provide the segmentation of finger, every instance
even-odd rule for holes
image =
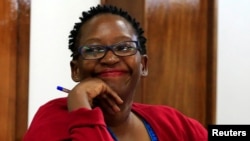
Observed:
[[[113,102],[114,101],[114,99],[117,104],[122,104],[123,102],[123,101],[118,94],[114,91],[108,86],[106,86],[106,93],[105,91],[104,95],[108,95],[108,96],[113,98]]]
[[[89,98],[89,102],[92,102],[92,98],[93,100],[94,98],[99,96],[100,95],[105,94],[109,94],[112,98],[113,96],[114,101],[118,104],[122,104],[123,102],[123,101],[116,92],[109,87],[110,86],[105,83],[105,82],[100,79],[93,79],[93,81],[84,87],[87,89],[85,90],[88,95]]]
[[[121,110],[119,109],[119,110],[112,108],[114,107],[110,105],[109,102],[108,103],[106,98],[100,98],[102,97],[98,98],[98,105],[97,106],[101,108],[104,113],[108,113],[113,115],[118,112]],[[116,107],[120,108],[118,106]]]
[[[121,111],[120,108],[116,103],[112,97],[110,97],[106,94],[102,94],[95,98],[96,99],[95,102],[96,100],[95,104],[97,104],[94,106],[98,106],[103,108],[104,109],[110,109],[114,112],[118,112]]]
[[[106,97],[107,100],[105,101],[109,104],[107,105],[111,105],[109,106],[113,108],[112,109],[116,112],[122,111],[120,109],[120,108],[114,100],[114,98],[112,97],[109,96],[111,95],[106,95],[105,99]],[[122,101],[121,100],[121,102],[122,102]]]

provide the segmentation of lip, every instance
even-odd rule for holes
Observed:
[[[108,70],[104,70],[102,71],[97,73],[98,76],[101,77],[116,77],[123,76],[123,75],[128,73],[128,71],[116,69],[106,69]]]

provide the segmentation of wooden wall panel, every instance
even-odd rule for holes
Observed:
[[[145,29],[145,33],[148,39],[147,45],[149,60],[149,73],[148,77],[142,80],[141,88],[137,96],[136,101],[152,104],[162,104],[169,105],[178,109],[184,113],[198,120],[205,125],[215,122],[215,114],[216,64],[216,41],[214,36],[216,31],[215,18],[215,0],[177,0],[139,0],[135,3],[131,1],[103,0],[101,4],[112,4],[123,8],[139,19]],[[137,12],[133,12],[136,8]]]
[[[17,19],[18,27],[17,37],[18,45],[16,49],[17,51],[17,69],[16,86],[17,84],[16,91],[16,99],[17,97],[16,106],[16,114],[15,119],[16,123],[15,128],[15,137],[16,141],[21,141],[23,135],[26,131],[28,122],[28,99],[29,77],[29,61],[30,39],[30,6],[30,0],[19,0],[18,3],[18,21]]]
[[[0,43],[1,41],[0,50],[0,97],[1,95],[0,104],[1,102],[0,111],[0,141],[21,141],[23,134],[26,130],[27,126],[28,94],[28,84],[29,44],[29,24],[30,10],[29,0],[0,0]]]
[[[7,141],[12,141],[14,140],[15,126],[15,112],[16,90],[16,82],[15,84],[16,76],[16,49],[17,43],[16,38],[17,26],[16,28],[17,23],[16,19],[17,19],[16,1],[11,2],[4,0],[5,1],[0,1],[0,37],[1,46],[0,53],[0,58],[1,56],[0,64],[1,68],[0,69],[0,79],[1,77],[0,86],[0,97],[1,95],[0,104],[1,102],[0,111],[0,126],[1,124],[0,133],[0,140]]]
[[[216,122],[216,102],[217,76],[217,0],[212,0],[208,2],[207,3],[207,19],[208,17],[207,26],[207,72],[208,72],[206,76],[207,76],[206,99],[206,123],[209,124],[215,124]]]
[[[180,110],[186,114],[199,120],[203,123],[205,123],[206,113],[206,76],[207,70],[206,66],[207,58],[207,41],[206,26],[207,28],[206,4],[198,1],[163,1],[157,2],[153,0],[148,0],[147,7],[147,13],[148,17],[147,21],[152,21],[147,27],[147,34],[149,39],[148,46],[148,54],[150,56],[149,67],[150,65],[148,80],[159,80],[153,83],[149,81],[146,82],[146,86],[147,90],[154,90],[154,92],[147,93],[145,101],[149,103],[164,103],[174,107]],[[159,30],[155,29],[159,26]]]

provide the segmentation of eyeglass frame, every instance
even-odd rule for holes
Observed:
[[[74,56],[77,57],[75,56],[80,55],[83,59],[84,60],[94,60],[101,59],[106,56],[106,55],[108,51],[112,51],[113,54],[119,57],[123,57],[135,55],[137,52],[138,51],[141,53],[142,50],[141,49],[139,41],[135,41],[131,40],[133,41],[124,41],[120,42],[110,45],[100,45],[100,47],[104,48],[105,51],[102,57],[93,59],[88,59],[84,58],[81,52],[81,50],[84,46],[88,46],[89,45],[84,45],[79,47],[77,52],[76,52]],[[134,48],[136,49],[135,53],[134,53],[130,55],[123,56],[117,55],[113,49],[113,47],[122,43],[126,43],[127,42],[131,42],[135,43],[136,47]]]

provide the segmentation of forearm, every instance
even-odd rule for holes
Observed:
[[[67,111],[67,107],[63,105],[58,107],[58,103],[54,105],[54,102],[41,107],[38,111],[33,119],[31,124],[22,141],[60,141],[64,140],[77,141],[87,140],[94,141],[111,141],[112,138],[108,131],[103,118],[102,111],[98,108],[90,110],[83,108],[70,112]],[[64,100],[63,103],[67,101]]]
[[[113,140],[107,129],[103,116],[99,108],[93,110],[89,110],[82,108],[83,109],[79,109],[76,111],[71,112],[69,118],[70,123],[69,126],[69,134],[72,141],[90,140],[93,141],[113,141]]]

